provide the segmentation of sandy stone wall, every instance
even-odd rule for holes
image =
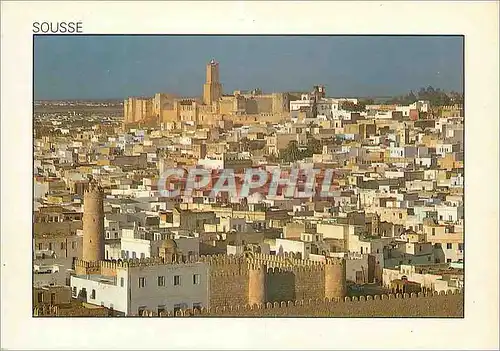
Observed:
[[[295,277],[295,292],[296,300],[303,299],[316,299],[325,297],[325,280],[324,267],[320,266],[313,266],[311,267],[299,267],[298,269],[294,269]]]
[[[210,306],[227,306],[239,304],[248,304],[249,289],[248,278],[249,280],[248,271],[245,271],[237,274],[230,274],[217,272],[211,273],[210,278],[209,292],[210,300]]]
[[[33,229],[35,237],[46,234],[59,234],[63,235],[68,236],[76,234],[76,231],[83,228],[83,223],[80,219],[76,221],[50,222],[49,223],[45,222],[33,223]]]
[[[441,317],[464,318],[464,298],[463,293],[441,292],[443,293],[381,295],[369,296],[351,299],[347,297],[343,300],[301,300],[262,305],[257,307],[245,306],[217,307],[196,311],[186,310],[177,312],[176,316],[190,316],[259,317],[375,317]],[[158,316],[154,312],[146,311],[144,316]],[[165,313],[160,316],[173,316],[173,313]]]

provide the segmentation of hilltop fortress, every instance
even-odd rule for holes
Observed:
[[[213,125],[220,121],[230,117],[232,121],[241,122],[278,122],[288,115],[290,108],[290,101],[299,98],[300,94],[288,93],[279,93],[263,94],[259,88],[249,92],[237,91],[230,95],[224,95],[222,85],[219,79],[219,63],[212,59],[206,66],[206,81],[203,86],[203,98],[179,98],[171,94],[158,93],[151,97],[130,97],[124,101],[124,125],[128,126],[139,125],[166,125],[175,127],[180,123],[193,123],[197,125]]]

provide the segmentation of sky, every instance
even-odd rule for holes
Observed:
[[[265,92],[294,91],[310,91],[314,85],[324,85],[328,96],[384,96],[401,95],[428,85],[448,91],[463,91],[463,37],[421,36],[406,37],[400,36],[106,36],[55,36],[41,35],[34,38],[34,90],[36,100],[53,99],[123,99],[129,96],[151,96],[158,91],[184,96],[201,96],[205,75],[206,64],[213,58],[220,63],[220,79],[225,94],[231,93],[235,90],[248,90],[260,88]]]

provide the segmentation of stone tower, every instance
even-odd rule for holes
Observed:
[[[88,189],[84,194],[83,232],[83,260],[88,261],[97,261],[104,260],[104,214],[103,201],[104,193],[102,188],[95,181],[91,181]]]
[[[249,278],[248,301],[249,306],[265,304],[266,300],[266,288],[265,284],[266,280],[266,272],[267,268],[266,265],[260,264],[254,264],[249,267]]]
[[[289,112],[290,108],[289,109],[290,103],[290,97],[288,93],[273,93],[272,96],[272,112],[275,114]]]
[[[219,63],[213,59],[206,65],[206,81],[204,85],[203,92],[203,101],[205,105],[211,105],[219,100],[222,95],[222,86],[219,80]]]
[[[325,297],[330,299],[335,298],[343,299],[347,295],[346,274],[346,263],[345,259],[329,259],[325,266]]]

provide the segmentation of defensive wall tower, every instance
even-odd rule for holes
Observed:
[[[259,305],[266,303],[266,275],[267,269],[266,265],[262,264],[252,264],[249,268],[248,285],[249,283],[248,296],[248,304],[252,306],[256,304]]]
[[[104,212],[103,201],[104,193],[102,188],[95,181],[91,181],[88,190],[84,192],[84,196],[83,231],[83,260],[90,262],[104,260]]]
[[[325,265],[325,297],[330,299],[334,298],[339,299],[343,299],[347,295],[346,276],[346,262],[343,258],[341,259],[328,259]]]

